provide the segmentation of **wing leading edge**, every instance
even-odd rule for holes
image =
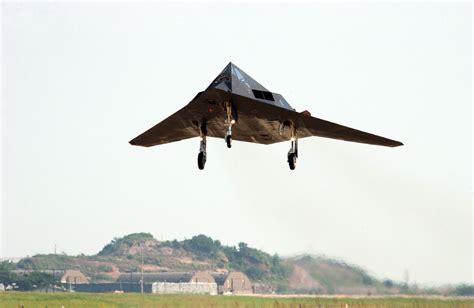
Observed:
[[[291,120],[297,128],[298,137],[302,138],[314,136],[367,144],[391,147],[400,146],[404,143],[335,123],[291,110],[253,101],[246,97],[231,95],[239,114],[239,119],[233,130],[233,140],[264,144],[271,144],[289,140],[291,136],[286,132],[282,134],[279,131],[279,124]],[[219,104],[214,104],[215,99],[204,98],[204,100],[194,100],[178,111],[164,120],[130,141],[130,144],[147,147],[169,143],[199,136],[199,124],[204,118],[207,123],[208,137],[224,138],[225,134],[224,123],[225,113]]]

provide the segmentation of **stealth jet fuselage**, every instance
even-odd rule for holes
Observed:
[[[298,155],[298,139],[313,136],[323,137],[361,143],[393,147],[403,145],[400,142],[347,127],[314,117],[307,111],[299,112],[292,108],[282,95],[269,91],[236,66],[230,62],[225,68],[214,80],[205,91],[200,92],[192,99],[190,103],[169,117],[130,141],[131,144],[148,147],[172,142],[194,137],[201,137],[200,149],[198,157],[198,167],[203,170],[206,160],[206,137],[223,138],[230,149],[233,140],[267,144],[291,140],[291,147],[287,157],[290,169],[294,169]]]

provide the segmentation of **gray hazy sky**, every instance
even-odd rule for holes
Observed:
[[[204,233],[230,246],[242,241],[271,253],[290,255],[306,252],[324,254],[363,266],[376,276],[402,280],[407,269],[412,283],[473,282],[473,256],[471,163],[472,155],[471,5],[467,3],[407,4],[225,4],[115,4],[85,3],[69,4],[52,2],[48,4],[2,4],[2,236],[0,256],[12,257],[52,252],[55,244],[67,254],[96,253],[114,237],[141,231],[153,233],[158,239],[181,239]],[[404,147],[394,149],[316,138],[300,139],[300,156],[295,173],[289,170],[286,161],[289,142],[267,146],[235,142],[230,151],[222,140],[209,139],[207,169],[199,171],[196,164],[199,143],[197,138],[152,148],[131,147],[127,142],[189,102],[197,92],[204,89],[230,60],[272,91],[280,93],[298,110],[309,109],[314,116],[405,142]]]

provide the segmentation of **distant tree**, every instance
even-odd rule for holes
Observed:
[[[260,263],[265,263],[269,266],[271,266],[271,256],[264,252],[257,249],[248,247],[247,243],[241,242],[237,245],[239,246],[238,253],[240,258],[244,258],[247,262],[250,262],[255,264]]]
[[[238,245],[239,249],[239,252],[244,254],[248,249],[248,244],[244,243],[245,242],[240,242]]]
[[[200,234],[200,235],[192,237],[191,239],[183,241],[183,248],[190,251],[195,253],[197,256],[204,257],[211,257],[211,258],[216,256],[218,251],[221,249],[221,245],[219,241],[213,241],[212,238],[208,237],[204,235]]]
[[[14,267],[13,263],[12,263],[8,261],[2,261],[4,262],[0,262],[0,283],[7,284],[5,285],[11,284],[16,281],[17,281],[17,276],[13,271]]]
[[[257,266],[248,266],[244,271],[245,274],[251,279],[256,280],[260,280],[264,277],[266,273],[262,269]]]
[[[1,261],[0,264],[0,271],[11,271],[15,269],[15,265],[12,262],[8,261]]]
[[[98,274],[92,275],[91,279],[94,281],[112,281],[116,280],[112,277],[105,274],[100,273]]]
[[[169,245],[173,248],[177,249],[181,248],[181,243],[179,242],[175,239],[171,242],[171,245]]]
[[[276,288],[277,290],[276,291],[281,294],[284,293],[282,294],[288,293],[289,289],[289,287],[287,283],[281,283],[285,281],[281,281],[281,282],[277,284],[277,288]]]
[[[282,279],[284,280],[285,278],[289,273],[288,267],[287,269],[280,257],[276,254],[274,255],[273,256],[271,262],[271,272],[275,275],[276,275],[279,280]]]
[[[133,233],[120,238],[114,238],[109,244],[105,245],[103,249],[98,253],[99,256],[114,255],[119,255],[124,253],[124,251],[132,246],[142,242],[150,240],[154,240],[152,234],[148,233]]]
[[[249,247],[247,243],[241,242],[235,247],[223,246],[223,250],[228,260],[227,267],[231,270],[244,272],[250,279],[258,281],[265,281],[270,282],[275,285],[282,281],[286,281],[287,278],[292,269],[283,262],[278,255],[269,255],[269,254],[257,249]]]
[[[98,271],[103,272],[112,272],[113,270],[113,268],[111,266],[107,265],[99,265],[97,268]]]
[[[394,285],[392,280],[388,279],[383,281],[384,286],[388,288],[392,288],[393,286]]]
[[[33,270],[35,269],[35,265],[32,259],[32,258],[27,257],[25,258],[20,260],[17,265],[18,268],[28,270]]]
[[[365,274],[362,277],[362,283],[367,286],[372,285],[373,281],[371,277],[369,275]]]
[[[459,296],[474,296],[474,285],[463,284],[458,286],[457,286],[454,291],[455,294]]]
[[[411,294],[412,292],[412,291],[407,283],[402,283],[399,285],[400,289],[400,293],[405,294]]]
[[[40,288],[50,287],[54,285],[58,285],[60,283],[58,278],[50,274],[42,272],[34,271],[23,276],[15,275],[15,280],[9,283],[16,283],[21,291],[28,291]]]

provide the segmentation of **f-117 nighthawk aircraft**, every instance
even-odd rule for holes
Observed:
[[[208,87],[205,91],[200,92],[184,107],[161,122],[130,141],[130,144],[147,147],[164,144],[194,137],[201,137],[200,148],[198,156],[198,168],[202,170],[205,165],[207,156],[206,147],[206,137],[215,137],[224,139],[229,149],[233,140],[264,144],[270,144],[291,140],[291,147],[287,155],[287,161],[291,170],[295,169],[296,161],[298,154],[298,139],[313,136],[391,147],[402,146],[401,142],[396,141],[347,127],[314,117],[308,111],[296,112],[280,94],[269,91],[233,63],[229,63]]]

